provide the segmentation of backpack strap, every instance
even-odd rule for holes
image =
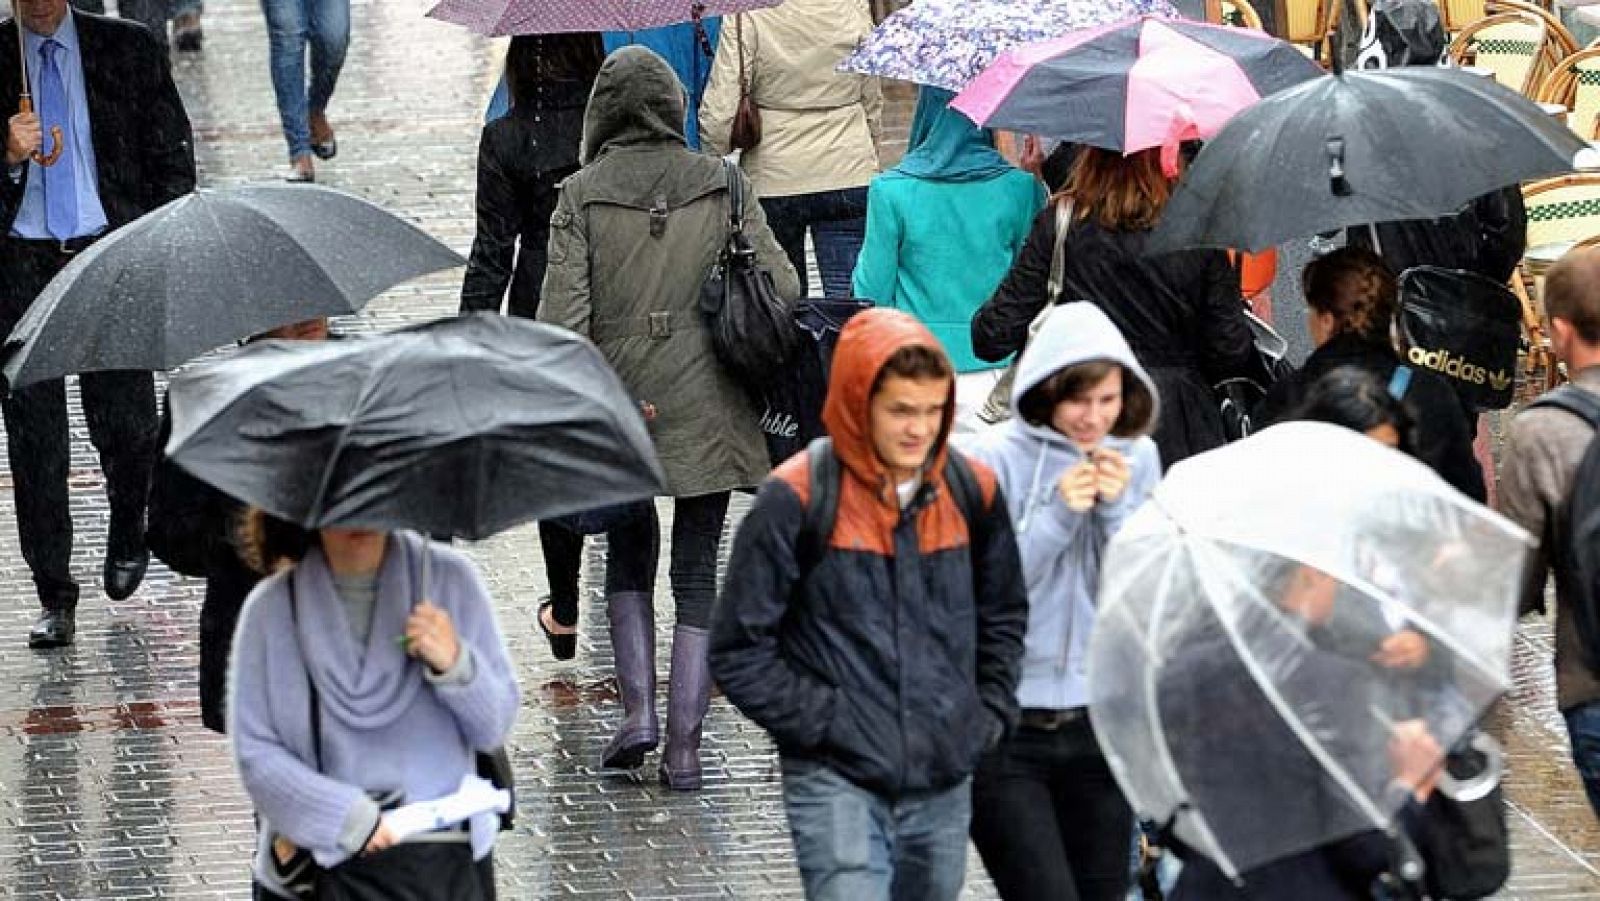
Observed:
[[[969,461],[953,447],[948,447],[944,475],[953,500],[971,529],[975,530],[981,527],[984,520],[984,506],[981,487]]]
[[[827,546],[837,517],[842,469],[833,449],[831,438],[825,435],[810,441],[807,449],[809,468],[809,500],[804,513],[798,559],[803,575],[819,562]]]
[[[1593,428],[1600,431],[1600,398],[1584,389],[1568,384],[1547,393],[1528,405],[1528,409],[1541,408],[1564,410],[1585,420]]]

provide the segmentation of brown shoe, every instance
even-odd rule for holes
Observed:
[[[333,159],[337,154],[337,140],[333,129],[327,120],[325,112],[317,111],[311,113],[309,117],[311,140],[311,150],[319,159],[326,160]]]
[[[315,183],[315,175],[313,158],[308,155],[295,158],[291,163],[290,171],[285,180],[292,183]]]

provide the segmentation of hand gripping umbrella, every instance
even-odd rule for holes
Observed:
[[[28,55],[21,16],[14,12],[13,16],[16,28],[19,50],[20,82],[19,112],[24,114],[34,112],[27,61]],[[49,129],[51,140],[51,148],[47,153],[42,148],[34,152],[30,158],[40,166],[49,167],[55,165],[63,149],[63,132],[60,124],[52,124]]]
[[[1393,792],[1386,745],[1399,732],[1426,729],[1441,748],[1455,744],[1509,684],[1510,649],[1523,572],[1533,541],[1522,529],[1453,490],[1424,465],[1355,432],[1325,423],[1283,424],[1177,465],[1107,548],[1089,664],[1092,722],[1118,782],[1139,815],[1171,827],[1181,841],[1213,860],[1230,876],[1360,832],[1387,829],[1405,794]],[[1421,643],[1427,654],[1402,666],[1380,652],[1400,640]]]
[[[665,481],[636,403],[595,348],[573,332],[509,317],[481,314],[331,343],[264,341],[176,376],[169,390],[173,428],[166,452],[181,468],[238,500],[310,529],[334,526],[413,530],[477,540],[526,522],[662,494]]]
[[[205,352],[276,327],[316,317],[355,313],[381,292],[401,282],[464,262],[460,256],[415,226],[365,200],[343,192],[307,185],[255,185],[187,194],[118,229],[75,258],[35,299],[0,351],[10,390],[70,373],[115,369],[160,370],[175,367]]]

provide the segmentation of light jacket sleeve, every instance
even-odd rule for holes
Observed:
[[[1545,590],[1551,567],[1550,555],[1547,545],[1551,538],[1552,515],[1562,501],[1552,488],[1559,483],[1560,462],[1554,458],[1550,441],[1541,441],[1532,425],[1543,411],[1534,410],[1513,419],[1505,455],[1497,501],[1499,511],[1534,536],[1539,543],[1526,568],[1519,609],[1522,614],[1545,611]]]
[[[552,218],[548,244],[549,258],[537,317],[539,321],[563,327],[588,337],[592,313],[587,222],[583,209],[575,201],[570,186],[562,185]]]
[[[1159,452],[1154,442],[1146,437],[1138,441],[1131,447],[1127,460],[1130,470],[1129,482],[1120,496],[1114,502],[1097,504],[1092,510],[1096,539],[1101,549],[1119,532],[1127,519],[1143,505],[1153,491],[1161,476]]]
[[[895,299],[899,265],[899,251],[902,238],[902,226],[892,198],[892,188],[888,187],[883,175],[871,181],[868,193],[867,219],[863,243],[853,275],[853,291],[856,297],[871,300],[880,306],[892,306]]]
[[[1022,565],[1003,490],[997,483],[980,528],[970,530],[975,546],[971,555],[977,623],[977,690],[981,700],[1000,726],[1002,735],[1010,734],[1019,719],[1016,691],[1020,675],[1028,613],[1028,602]]]
[[[455,624],[469,670],[462,679],[437,678],[429,681],[433,690],[445,707],[451,711],[469,744],[477,751],[490,751],[503,745],[513,726],[520,704],[520,694],[504,641],[493,614],[488,590],[475,566],[464,558],[457,558],[451,568],[451,584],[458,593],[453,602]]]
[[[268,646],[268,635],[286,633],[293,628],[288,612],[289,601],[280,578],[259,585],[245,606],[235,637],[230,674],[228,729],[240,778],[257,812],[279,833],[301,848],[338,849],[350,855],[360,850],[378,821],[377,805],[358,787],[326,777],[289,748],[274,722],[268,696],[284,687],[274,683],[274,668]]]
[[[794,663],[782,650],[778,633],[800,574],[796,552],[805,513],[798,497],[788,485],[774,478],[764,483],[736,535],[726,577],[714,616],[709,657],[713,677],[730,702],[741,712],[769,732],[780,748],[803,751],[821,746],[834,711],[836,689],[817,674]]]
[[[736,29],[731,21],[722,29],[704,92],[701,98],[698,117],[701,148],[705,152],[722,157],[732,151],[729,144],[732,125],[739,103],[738,54],[741,50]],[[752,59],[746,56],[747,77],[750,71]],[[752,23],[746,20],[744,27],[748,36]]]

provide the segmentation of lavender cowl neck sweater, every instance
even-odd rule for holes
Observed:
[[[342,608],[325,556],[315,546],[295,568],[262,581],[248,599],[235,635],[230,685],[229,730],[240,776],[267,833],[275,832],[312,851],[321,865],[333,866],[359,851],[377,821],[378,809],[367,792],[400,790],[406,802],[429,800],[455,792],[475,764],[474,752],[502,746],[521,704],[516,681],[480,575],[468,558],[443,545],[433,544],[430,585],[418,592],[424,539],[416,534],[392,532],[378,576],[378,595],[366,644],[360,647]],[[463,645],[463,662],[444,678],[425,676],[426,665],[406,655],[397,642],[415,599],[425,596],[449,614]],[[323,770],[317,772],[309,720],[308,672],[315,680],[320,700]],[[498,820],[487,813],[471,823],[474,858],[481,859],[492,847]],[[292,578],[298,602],[298,629],[291,614],[289,583]],[[271,887],[266,858],[258,854],[256,872]]]

